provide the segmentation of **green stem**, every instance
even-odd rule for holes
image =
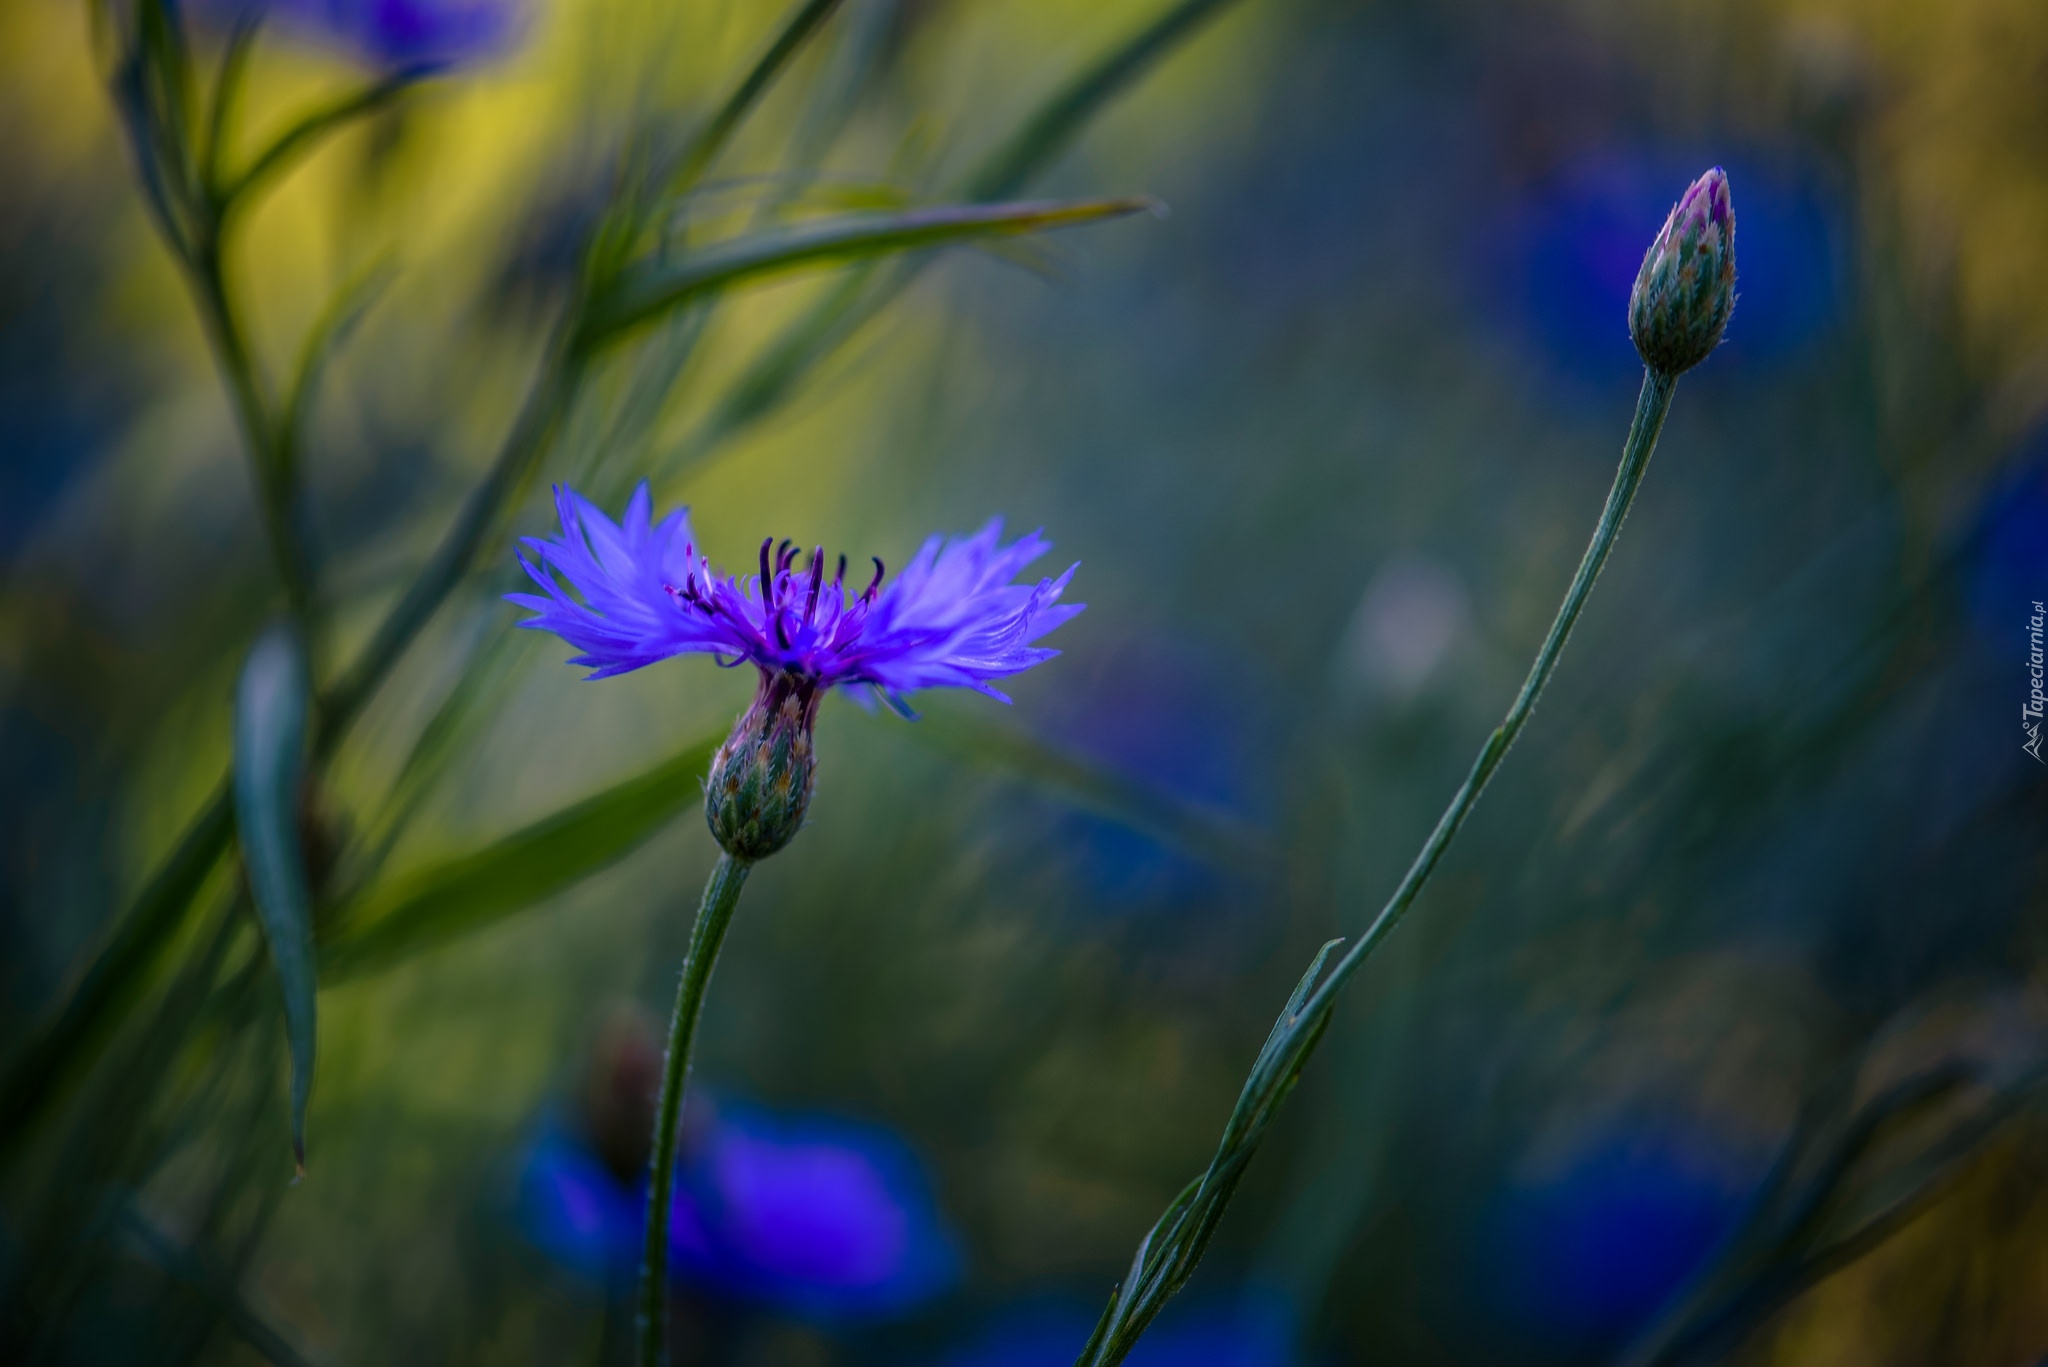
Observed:
[[[1305,1005],[1304,1017],[1328,1010],[1336,992],[1393,929],[1423,889],[1493,775],[1526,724],[1557,666],[1561,653],[1612,550],[1644,476],[1675,391],[1677,376],[1646,369],[1635,413],[1616,475],[1595,532],[1521,689],[1499,727],[1488,738],[1472,768],[1400,884],[1373,922],[1351,947]]]
[[[1501,725],[1490,735],[1473,767],[1400,884],[1376,918],[1308,997],[1290,1002],[1245,1086],[1208,1173],[1185,1189],[1141,1245],[1127,1282],[1119,1289],[1077,1362],[1088,1367],[1115,1367],[1124,1361],[1162,1305],[1191,1275],[1265,1130],[1322,1036],[1342,987],[1397,925],[1424,887],[1535,708],[1620,532],[1642,480],[1675,391],[1676,376],[1647,370],[1619,467],[1595,532],[1531,669]],[[1301,987],[1313,979],[1321,963],[1320,955]]]
[[[642,1367],[667,1367],[667,1256],[675,1172],[678,1124],[689,1072],[692,1043],[705,992],[721,945],[751,865],[723,854],[708,880],[680,977],[654,1131],[648,1208],[639,1285],[639,1362]]]

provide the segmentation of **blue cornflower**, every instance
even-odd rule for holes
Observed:
[[[712,1106],[694,1103],[670,1222],[669,1265],[672,1281],[811,1321],[835,1322],[884,1319],[905,1313],[947,1289],[958,1278],[959,1254],[914,1154],[895,1135],[874,1127],[815,1116],[787,1116],[727,1102]],[[620,1287],[630,1284],[638,1256],[647,1196],[645,1175],[621,1176],[585,1135],[551,1124],[528,1150],[517,1183],[516,1216],[528,1238],[552,1259],[585,1276]]]
[[[940,686],[968,687],[1008,702],[988,681],[1020,672],[1059,653],[1029,644],[1082,610],[1056,603],[1074,572],[1022,586],[1009,581],[1051,548],[1036,532],[1003,547],[1000,518],[965,538],[931,537],[886,591],[881,559],[864,590],[849,597],[843,555],[827,584],[821,547],[799,571],[795,546],[769,538],[760,545],[758,575],[725,577],[697,551],[686,508],[652,524],[646,484],[634,492],[621,525],[569,488],[557,488],[561,539],[526,538],[543,562],[521,561],[545,594],[509,596],[537,613],[522,626],[554,632],[584,652],[571,662],[592,667],[591,679],[628,672],[677,654],[699,652],[754,663],[764,674],[800,677],[813,690],[864,683],[886,696]],[[549,569],[565,577],[582,596],[581,603],[566,593]]]
[[[582,652],[572,660],[599,678],[628,672],[681,653],[706,653],[723,665],[754,664],[762,682],[756,699],[714,761],[707,789],[707,817],[722,846],[737,859],[755,861],[783,847],[801,824],[812,789],[811,729],[820,697],[834,687],[857,688],[908,716],[903,693],[934,687],[965,687],[1008,702],[992,683],[1058,655],[1033,643],[1083,609],[1058,601],[1077,567],[1034,584],[1011,582],[1050,548],[1035,531],[1004,546],[1000,518],[966,537],[931,537],[887,588],[881,559],[863,590],[850,592],[842,555],[828,582],[822,546],[800,567],[797,547],[763,540],[757,575],[725,576],[698,551],[686,508],[653,522],[650,495],[643,482],[617,524],[571,488],[557,488],[561,537],[526,539],[537,558],[520,560],[542,593],[507,595],[536,614],[520,625],[554,632]]]

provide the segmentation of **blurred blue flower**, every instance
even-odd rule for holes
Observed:
[[[1233,686],[1233,662],[1172,639],[1125,639],[1107,651],[1090,650],[1085,674],[1043,705],[1049,728],[1063,743],[1142,783],[1193,805],[1254,822],[1267,808],[1266,777],[1258,771],[1253,689]],[[1184,904],[1215,890],[1219,877],[1216,865],[1132,826],[1081,811],[1064,817],[1058,845],[1104,902],[1123,908]]]
[[[1557,376],[1597,384],[1633,384],[1640,368],[1627,330],[1630,294],[1646,250],[1699,164],[1721,158],[1690,151],[1627,149],[1607,152],[1572,162],[1537,184],[1510,210],[1486,221],[1482,258],[1491,262],[1489,301],[1501,300]],[[1810,187],[1739,156],[1725,162],[1739,202],[1741,249],[1737,307],[1717,362],[1775,365],[1793,357],[1824,331],[1838,311],[1841,293],[1835,214]]]
[[[959,1257],[915,1156],[900,1139],[882,1129],[822,1117],[785,1115],[723,1101],[693,1106],[686,1128],[670,1237],[672,1279],[801,1318],[830,1321],[885,1318],[905,1312],[949,1287],[958,1275]],[[623,1288],[637,1270],[645,1213],[646,1177],[623,1181],[586,1138],[557,1123],[548,1125],[526,1154],[518,1179],[515,1216],[529,1240],[558,1263],[581,1275]]]
[[[1247,1293],[1227,1300],[1212,1300],[1189,1307],[1171,1306],[1126,1359],[1130,1367],[1280,1367],[1289,1360],[1291,1337],[1283,1308],[1276,1299]],[[1069,1367],[1096,1324],[1097,1311],[1065,1303],[1020,1309],[997,1317],[973,1341],[940,1359],[939,1367]]]
[[[2013,472],[1998,482],[1979,507],[1965,569],[1964,588],[1972,623],[1996,651],[2018,652],[2025,646],[2024,623],[2034,601],[2048,598],[2048,429],[2043,430],[2013,467]]]
[[[191,0],[191,9],[199,20],[224,27],[239,17],[261,15],[268,27],[315,42],[340,47],[376,64],[389,67],[458,65],[496,54],[509,46],[522,27],[521,0]]]
[[[1495,1196],[1489,1227],[1488,1271],[1504,1315],[1530,1330],[1564,1342],[1617,1342],[1638,1328],[1683,1285],[1731,1228],[1741,1199],[1725,1156],[1697,1131],[1680,1134],[1671,1129],[1624,1127],[1592,1133],[1537,1178],[1520,1180]]]

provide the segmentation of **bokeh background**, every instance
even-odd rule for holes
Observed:
[[[1782,1249],[1748,1273],[1704,1362],[2028,1367],[2048,1355],[2048,1123],[2035,1108],[2048,1042],[2048,773],[2022,751],[2029,617],[2048,592],[2048,12],[2029,0],[1750,0],[1714,6],[1574,0],[1236,0],[1183,37],[1031,189],[1052,196],[1151,192],[1171,211],[940,260],[800,384],[758,411],[732,408],[735,380],[832,275],[729,295],[659,331],[597,376],[545,471],[619,500],[643,476],[732,565],[770,532],[900,563],[931,528],[1045,526],[1087,607],[1010,708],[938,697],[916,724],[828,702],[811,827],[753,878],[709,999],[685,1144],[678,1359],[712,1364],[1048,1367],[1070,1361],[1143,1231],[1207,1158],[1260,1040],[1316,945],[1359,930],[1392,887],[1519,682],[1599,510],[1640,378],[1623,317],[1639,255],[1689,179],[1718,163],[1733,182],[1742,294],[1725,346],[1684,382],[1639,504],[1551,691],[1423,902],[1353,989],[1192,1285],[1133,1360],[1146,1365],[1609,1363],[1729,1261],[1783,1154],[1904,1077],[1955,1083],[1896,1135],[1797,1185],[1883,1214],[1789,1282]],[[281,1016],[246,927],[185,1042],[152,1055],[152,1021],[182,981],[164,973],[52,1114],[8,1147],[0,1244],[10,1361],[621,1362],[651,1055],[713,843],[670,781],[663,815],[589,878],[521,870],[518,891],[324,987],[306,1181],[289,1187]],[[17,0],[0,11],[0,1011],[11,1054],[51,1015],[226,764],[234,670],[279,601],[237,431],[180,277],[155,238],[73,0]],[[394,60],[445,59],[447,74],[323,148],[244,224],[230,265],[265,363],[281,372],[335,290],[367,270],[390,278],[328,375],[306,450],[310,531],[343,659],[424,556],[510,420],[628,132],[703,114],[768,36],[777,6],[669,0],[288,6],[251,68],[255,127]],[[750,681],[687,660],[584,685],[556,640],[511,631],[511,539],[548,521],[540,486],[380,694],[309,801],[332,916],[370,921],[433,870],[698,748],[744,704]],[[1063,80],[1154,18],[1158,2],[849,0],[719,163],[711,236],[825,195],[935,199]],[[218,52],[224,5],[190,12],[201,55]]]

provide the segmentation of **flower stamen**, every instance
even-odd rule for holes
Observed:
[[[780,564],[783,553],[777,549],[772,567],[770,555],[775,540],[771,537],[764,540],[760,552],[761,584],[765,624],[777,646],[786,650],[790,645],[780,611]],[[782,545],[786,548],[789,543],[786,539]]]
[[[811,576],[806,605],[802,623],[807,630],[813,623],[822,583],[823,550],[820,546],[814,550],[811,566]]]

